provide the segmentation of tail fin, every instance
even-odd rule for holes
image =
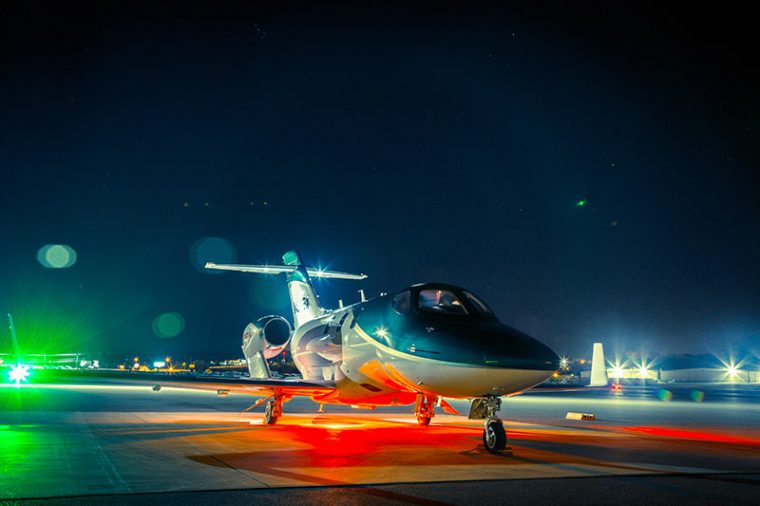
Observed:
[[[368,277],[364,274],[353,274],[344,272],[310,268],[305,266],[297,252],[288,250],[283,256],[284,265],[247,265],[206,263],[205,268],[209,269],[264,274],[287,274],[287,279],[294,319],[295,328],[322,315],[324,311],[320,305],[310,279],[310,275],[320,278],[329,279],[362,280]]]
[[[295,328],[322,315],[324,311],[320,305],[312,284],[306,267],[303,263],[298,253],[292,250],[287,252],[283,256],[283,263],[288,266],[296,266],[295,270],[287,273],[287,279],[293,313]]]

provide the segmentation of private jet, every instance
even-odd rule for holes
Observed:
[[[311,278],[362,280],[367,275],[308,268],[294,250],[283,254],[283,265],[241,265],[206,263],[206,269],[252,273],[286,275],[294,323],[279,315],[265,316],[246,326],[242,338],[242,349],[251,376],[235,383],[235,389],[264,395],[251,408],[265,404],[265,423],[274,424],[283,414],[283,404],[295,396],[305,396],[320,404],[342,404],[373,409],[378,406],[413,405],[418,424],[427,426],[435,415],[434,406],[440,406],[446,413],[459,414],[445,399],[467,399],[471,401],[469,419],[484,419],[483,443],[490,453],[499,453],[507,447],[507,437],[502,420],[498,416],[502,397],[514,395],[543,382],[559,368],[559,357],[541,342],[500,322],[486,303],[471,291],[445,283],[423,283],[367,300],[334,309],[322,308]],[[267,360],[278,356],[287,349],[302,377],[297,380],[273,378]]]

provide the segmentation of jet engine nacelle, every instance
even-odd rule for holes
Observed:
[[[292,335],[292,329],[288,321],[284,317],[273,315],[269,315],[261,318],[254,323],[249,323],[245,328],[243,334],[243,351],[246,357],[253,356],[259,352],[266,359],[273,358],[282,352],[288,344]]]

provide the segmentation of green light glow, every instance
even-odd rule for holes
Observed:
[[[0,353],[12,353],[17,356],[17,360],[29,362],[23,359],[27,353],[40,354],[70,353],[79,351],[83,344],[92,335],[91,322],[84,320],[89,314],[87,306],[80,307],[78,312],[71,312],[60,309],[63,305],[60,301],[48,303],[48,299],[43,296],[38,299],[34,308],[31,304],[18,304],[14,316],[18,341],[18,350],[9,346],[0,334]]]
[[[1,317],[12,312],[18,343],[16,347],[7,327],[0,321],[0,354],[10,355],[5,360],[6,366],[18,363],[46,363],[46,358],[26,359],[27,354],[43,355],[48,354],[111,352],[132,336],[150,327],[152,319],[159,313],[154,310],[167,296],[168,291],[149,294],[129,285],[129,278],[140,269],[141,259],[136,258],[107,275],[90,276],[86,280],[75,273],[81,257],[71,269],[38,268],[19,272],[4,279],[0,292]],[[7,368],[0,370],[0,384],[7,384]],[[36,382],[41,370],[34,370],[32,381]]]
[[[154,319],[152,327],[154,332],[158,337],[167,338],[175,337],[184,330],[185,322],[183,317],[179,313],[173,312],[161,314]]]
[[[58,269],[68,268],[74,265],[77,259],[77,254],[75,250],[68,245],[54,244],[49,244],[44,246],[38,251],[37,258],[40,264],[47,268]]]
[[[705,397],[705,396],[704,392],[697,390],[693,390],[690,394],[691,399],[696,402],[703,402]]]
[[[15,382],[17,386],[22,382],[26,382],[30,374],[29,366],[24,364],[19,363],[14,366],[12,365],[10,370],[8,374],[11,382]]]
[[[577,207],[581,207],[585,206],[588,202],[587,200],[578,200],[576,204]]]
[[[33,432],[27,428],[22,428],[17,425],[1,425],[0,430],[0,474],[4,497],[12,497],[13,488],[22,488],[25,481],[28,487],[30,466],[34,461],[35,454],[38,450],[39,438],[35,438]],[[10,409],[6,404],[5,409]]]
[[[657,392],[657,396],[660,400],[664,402],[668,402],[672,401],[673,395],[671,391],[664,389],[659,389]]]

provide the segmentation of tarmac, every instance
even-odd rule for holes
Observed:
[[[0,388],[0,498],[15,504],[44,503],[76,504],[177,503],[307,503],[368,504],[393,502],[415,504],[469,504],[485,501],[565,504],[654,503],[754,503],[760,491],[760,395],[756,386],[747,385],[723,390],[707,386],[672,388],[663,396],[661,388],[627,388],[623,396],[602,392],[543,392],[506,399],[503,413],[511,450],[496,456],[483,450],[481,422],[439,413],[429,427],[418,426],[409,407],[379,409],[375,412],[326,405],[322,414],[312,402],[301,398],[285,405],[285,415],[273,426],[265,425],[259,412],[239,413],[255,399],[237,394],[222,398],[212,393],[167,389],[155,393],[144,387],[22,385]],[[566,421],[566,411],[592,412],[597,420]],[[700,402],[693,401],[696,388],[704,395]],[[465,402],[453,405],[466,414]]]

